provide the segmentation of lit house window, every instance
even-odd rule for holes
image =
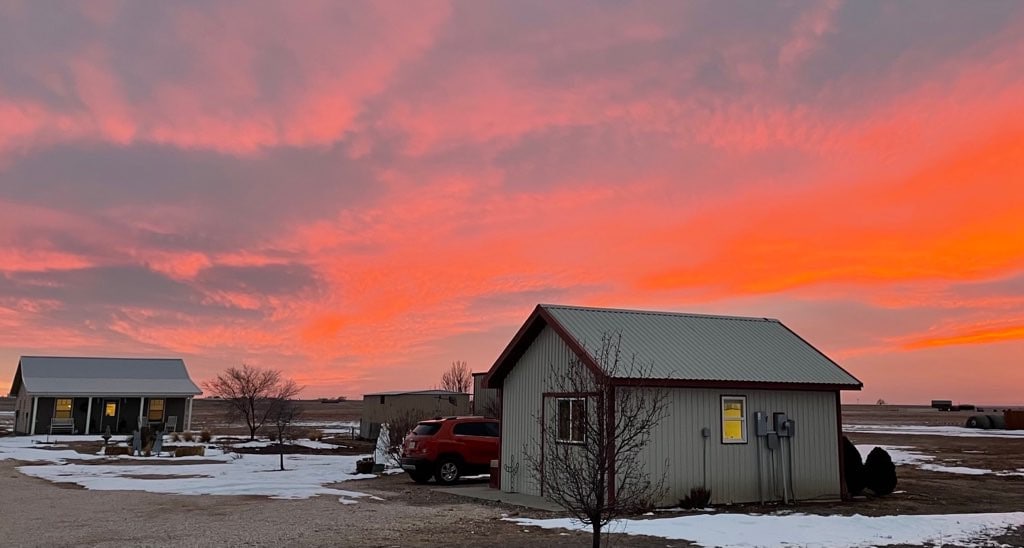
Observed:
[[[72,418],[72,404],[73,400],[69,398],[56,399],[54,418]]]
[[[582,443],[586,440],[584,432],[586,417],[586,403],[584,398],[573,398],[571,399],[561,399],[557,400],[558,410],[557,441],[568,443]]]
[[[104,415],[108,417],[116,417],[117,413],[117,403],[113,402],[107,402],[105,405]]]
[[[747,439],[747,430],[745,410],[746,397],[742,396],[723,396],[721,400],[722,410],[722,443],[746,443]]]
[[[163,419],[164,409],[164,399],[151,399],[149,406],[148,419],[151,421],[160,421]]]

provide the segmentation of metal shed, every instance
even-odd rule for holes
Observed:
[[[798,499],[837,498],[845,495],[842,479],[840,390],[860,390],[862,383],[776,319],[548,305],[538,305],[487,373],[486,385],[498,389],[502,410],[502,490],[543,496],[540,479],[525,468],[526,452],[539,450],[542,424],[555,429],[562,394],[554,380],[573,364],[582,364],[616,391],[662,389],[670,394],[666,415],[652,431],[652,441],[641,458],[652,476],[666,478],[665,504],[675,503],[697,485],[711,489],[713,503],[741,503],[784,498],[785,492],[766,484],[766,477],[778,476],[779,466],[769,442],[785,435],[791,476],[790,496]],[[621,336],[620,353],[650,367],[641,378],[607,373],[595,357],[595,348],[606,334]]]
[[[376,439],[380,431],[380,425],[396,418],[409,418],[413,420],[421,420],[441,416],[469,415],[470,411],[469,394],[442,390],[420,390],[416,391],[395,391],[371,393],[363,395],[363,407],[360,425],[360,437],[364,439]]]

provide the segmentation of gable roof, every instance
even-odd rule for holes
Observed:
[[[600,345],[604,334],[621,334],[621,354],[625,360],[635,355],[637,363],[651,368],[645,379],[621,379],[624,384],[669,384],[683,386],[755,386],[835,390],[861,389],[862,383],[779,321],[774,319],[578,307],[540,304],[534,311],[489,371],[486,384],[496,388],[543,328],[548,326],[595,372],[605,373],[590,350]]]
[[[31,395],[138,396],[194,396],[202,393],[190,378],[182,359],[125,358],[21,356],[10,394],[15,396],[23,385]]]

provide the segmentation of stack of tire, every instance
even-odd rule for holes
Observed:
[[[990,415],[974,415],[968,418],[965,424],[965,426],[969,428],[988,429],[1006,429],[1005,417],[1002,415],[988,414]]]

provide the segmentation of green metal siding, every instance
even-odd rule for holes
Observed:
[[[540,489],[538,480],[523,456],[524,451],[536,452],[540,451],[540,418],[543,393],[554,391],[552,379],[557,378],[557,373],[565,370],[573,357],[572,351],[550,327],[545,327],[513,368],[504,381],[502,396],[502,452],[501,456],[502,472],[501,486],[503,491],[540,495]]]
[[[840,496],[837,427],[834,392],[695,389],[671,389],[669,414],[652,433],[652,442],[643,456],[653,477],[658,478],[664,471],[667,490],[665,504],[677,501],[703,482],[703,468],[706,461],[708,486],[715,504],[753,502],[759,499],[757,473],[757,442],[761,443],[761,454],[765,477],[770,473],[770,454],[761,441],[754,434],[754,412],[761,411],[768,413],[784,412],[795,421],[796,434],[792,439],[793,494],[800,500],[823,497],[836,498]],[[746,396],[747,444],[722,444],[721,439],[721,396]],[[781,488],[777,497],[770,495],[766,479],[766,500],[782,500]],[[711,436],[705,440],[700,433],[704,426],[711,430]],[[776,466],[782,467],[781,455],[776,451]]]

